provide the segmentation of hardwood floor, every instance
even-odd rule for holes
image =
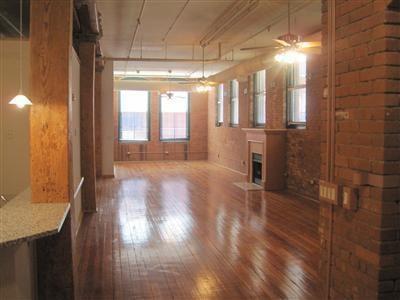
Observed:
[[[76,251],[79,255],[77,295],[82,299],[320,299],[317,269],[319,252],[318,231],[318,204],[307,200],[301,200],[283,193],[270,193],[258,191],[245,192],[231,183],[241,181],[236,173],[206,162],[140,162],[136,163],[121,163],[116,165],[116,179],[102,179],[98,185],[98,212],[85,217],[78,237]]]

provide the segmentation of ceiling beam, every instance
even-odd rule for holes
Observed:
[[[202,63],[203,61],[202,59],[189,59],[169,58],[136,58],[116,57],[106,57],[103,59],[110,61],[125,61],[130,62],[128,61],[145,62],[185,62],[198,63]],[[205,63],[210,62],[214,62],[221,61],[221,59],[219,58],[215,58],[213,59],[206,59],[204,60]],[[226,61],[230,61],[228,60],[223,60]]]

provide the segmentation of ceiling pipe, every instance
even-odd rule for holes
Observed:
[[[214,41],[220,37],[235,25],[257,8],[260,0],[242,0],[242,1],[234,3],[231,7],[224,11],[210,27],[211,28],[203,37],[200,41],[200,43],[203,47],[207,46]]]
[[[170,33],[173,28],[180,17],[190,1],[191,0],[187,0],[186,2],[178,13],[177,15],[170,26],[162,39],[163,42],[165,42],[169,33]]]
[[[92,32],[96,34],[100,34],[100,29],[98,17],[98,13],[96,3],[94,0],[88,0],[87,3],[89,13],[90,21],[90,25]]]
[[[136,58],[116,57],[105,57],[105,60],[112,61],[124,61],[131,62],[129,61],[140,62],[185,62],[198,63],[202,63],[203,61],[202,59],[189,59],[169,58]],[[208,59],[204,60],[205,63],[211,62],[215,62],[220,61],[220,58],[216,58],[212,59]],[[228,60],[223,60],[226,61]]]
[[[254,38],[260,34],[268,30],[273,26],[277,24],[283,20],[287,18],[288,14],[289,13],[285,12],[275,18],[272,22],[265,26],[260,30],[253,34],[247,38],[233,45],[232,48],[233,49],[238,46],[245,43]],[[299,6],[292,8],[290,13],[292,14],[296,13],[312,3],[314,1],[310,0],[308,0],[304,3],[301,3]],[[224,55],[228,54],[232,50],[228,50]]]
[[[130,58],[130,55],[132,51],[136,38],[139,28],[141,24],[141,21],[143,14],[145,6],[146,0],[143,0],[141,8],[139,14],[134,32],[129,49],[129,51],[127,57],[128,58]]]

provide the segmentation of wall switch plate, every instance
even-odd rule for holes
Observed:
[[[343,199],[342,204],[343,208],[354,211],[358,209],[358,193],[357,189],[349,187],[343,187],[342,198]]]
[[[333,183],[321,180],[319,183],[319,198],[321,201],[329,203],[334,205],[338,205],[339,203],[339,188],[338,184]]]

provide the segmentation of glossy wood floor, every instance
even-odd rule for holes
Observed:
[[[317,270],[318,258],[318,205],[310,201],[298,199],[288,195],[256,191],[246,192],[231,184],[241,180],[237,174],[207,162],[141,162],[116,164],[116,179],[103,179],[98,186],[98,212],[85,218],[78,236],[77,249],[79,254],[78,279],[79,299],[320,299]]]

